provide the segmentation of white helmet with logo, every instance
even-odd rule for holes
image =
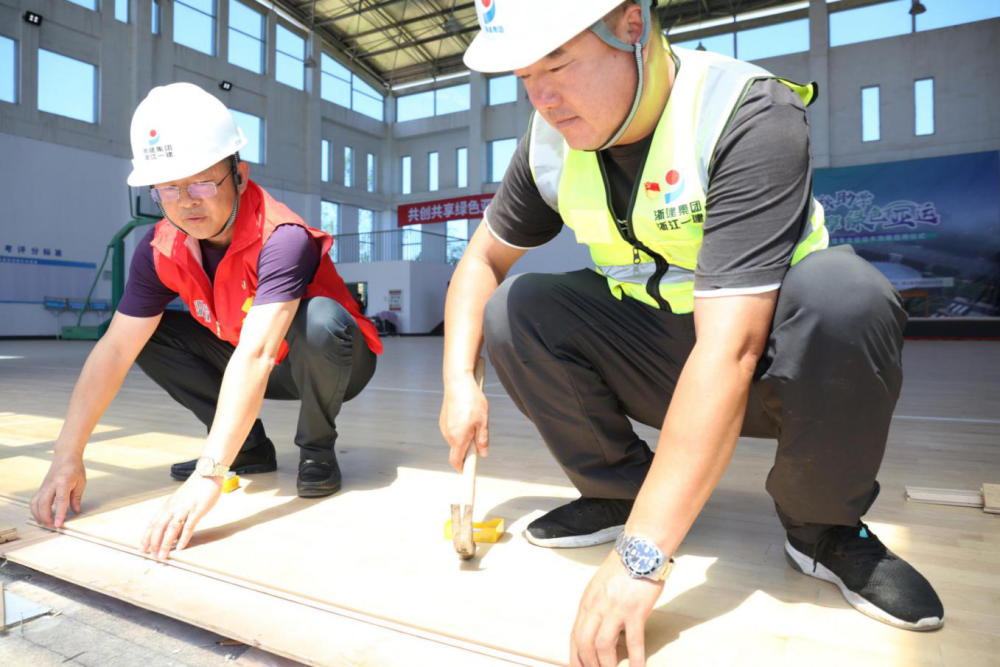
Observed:
[[[599,38],[613,48],[633,53],[637,75],[637,86],[630,109],[618,128],[599,150],[603,150],[617,143],[632,122],[640,104],[644,83],[642,49],[648,42],[652,25],[650,9],[656,5],[656,0],[632,0],[642,9],[643,31],[636,44],[629,44],[617,38],[602,19],[626,0],[475,0],[480,30],[464,55],[464,62],[470,69],[482,72],[504,72],[528,67],[589,28]]]
[[[472,70],[483,72],[503,72],[524,68],[541,59],[588,28],[592,28],[598,36],[615,48],[632,51],[632,46],[615,39],[603,24],[602,18],[625,0],[475,0],[481,30],[465,53],[464,62]],[[641,44],[648,40],[650,0],[641,0],[646,27]]]
[[[133,155],[133,170],[127,180],[129,186],[146,186],[189,177],[236,153],[248,143],[224,103],[194,84],[176,83],[152,89],[133,114],[130,136]]]

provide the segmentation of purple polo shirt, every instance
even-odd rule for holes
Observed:
[[[295,224],[286,224],[276,228],[262,248],[258,260],[258,286],[253,305],[287,302],[304,297],[320,263],[320,250],[305,229]],[[156,272],[151,244],[155,231],[155,225],[141,240],[132,258],[128,280],[117,311],[135,317],[153,317],[162,314],[167,305],[179,295],[164,285]],[[228,248],[217,248],[200,241],[203,268],[213,286],[216,271]]]

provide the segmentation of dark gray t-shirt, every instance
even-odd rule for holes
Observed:
[[[708,187],[703,241],[695,274],[695,296],[715,296],[764,292],[779,287],[808,218],[812,187],[812,159],[806,110],[798,95],[775,79],[754,81],[725,134],[719,140]],[[485,217],[491,232],[504,243],[521,248],[536,248],[558,235],[564,223],[559,215],[542,198],[532,177],[528,161],[526,141],[523,137]],[[616,216],[624,220],[634,184],[653,136],[634,144],[614,147],[602,152]]]

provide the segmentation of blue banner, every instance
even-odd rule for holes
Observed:
[[[907,161],[815,170],[813,192],[824,208],[832,244],[848,243],[883,273],[903,295],[911,316],[953,317],[1000,317],[1000,152],[986,152]]]

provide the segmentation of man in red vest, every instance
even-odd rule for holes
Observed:
[[[357,395],[372,377],[381,345],[374,325],[362,315],[328,255],[334,239],[306,225],[301,218],[249,179],[249,166],[238,157],[247,140],[222,102],[193,84],[179,83],[153,89],[135,112],[132,122],[133,171],[128,180],[130,186],[147,186],[164,216],[139,244],[132,261],[128,284],[110,327],[89,356],[73,394],[51,468],[32,502],[32,515],[43,525],[61,527],[69,506],[78,514],[86,480],[82,455],[91,432],[113,398],[134,361],[173,398],[193,412],[209,431],[202,458],[172,466],[171,476],[185,481],[147,528],[142,548],[160,558],[187,545],[196,525],[217,501],[227,471],[246,474],[275,471],[275,450],[257,417],[263,398],[298,399],[301,405],[295,442],[300,448],[297,492],[304,497],[325,497],[341,489],[341,474],[335,458],[336,419],[343,403]],[[165,310],[168,303],[179,297],[190,312]]]

